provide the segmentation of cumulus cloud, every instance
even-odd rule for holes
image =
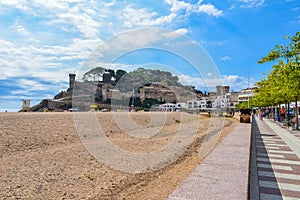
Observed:
[[[176,30],[173,32],[180,34],[180,35],[184,35],[189,31],[185,28],[181,28]]]
[[[187,12],[188,14],[195,13],[203,13],[214,16],[220,16],[222,15],[222,11],[217,9],[215,6],[209,3],[210,4],[203,4],[203,2],[204,1],[200,0],[195,4],[188,3],[184,1],[174,0],[166,0],[164,1],[172,7],[170,9],[171,13],[175,13],[183,10]]]
[[[47,20],[43,22],[46,25],[55,25],[59,27],[63,30],[73,32],[76,30],[85,38],[94,39],[99,37],[99,31],[106,26],[101,23],[101,19],[107,15],[103,16],[103,13],[108,13],[109,7],[111,7],[113,3],[98,2],[77,0],[79,1],[66,1],[54,0],[50,1],[46,0],[36,0],[32,2],[24,0],[25,1],[11,1],[5,0],[1,2],[3,6],[13,7],[33,16],[44,16]]]
[[[123,14],[124,15],[118,18],[120,19],[124,18],[124,24],[125,26],[130,28],[140,26],[152,26],[161,25],[165,23],[169,23],[173,20],[175,16],[170,15],[168,16],[164,16],[158,17],[158,13],[156,12],[152,12],[145,8],[139,9],[137,9],[133,8],[133,5],[129,5],[125,7]]]
[[[173,12],[177,12],[181,10],[191,10],[193,6],[192,4],[182,1],[174,0],[165,0],[165,2],[171,6],[170,11]]]
[[[186,17],[193,13],[202,13],[216,17],[222,15],[222,11],[218,9],[212,4],[205,4],[201,0],[194,4],[188,2],[176,0],[165,0],[164,2],[169,6],[167,14],[158,13],[155,9],[155,6],[146,8],[137,6],[136,3],[127,4],[126,2],[116,1],[109,2],[76,0],[69,1],[51,0],[53,1],[43,0],[39,0],[31,1],[27,0],[21,1],[11,0],[1,0],[2,5],[15,8],[33,16],[46,16],[47,21],[43,22],[50,25],[56,25],[65,31],[73,32],[77,30],[83,37],[90,38],[95,38],[100,36],[102,32],[108,31],[112,25],[115,29],[119,25],[124,25],[129,28],[138,27],[143,27],[169,25],[173,23],[178,19]],[[112,17],[111,13],[120,14]]]
[[[199,5],[199,7],[197,9],[198,12],[202,12],[208,14],[208,15],[217,16],[215,17],[221,16],[223,15],[222,11],[217,9],[214,5],[210,4],[201,4],[203,5]]]
[[[187,17],[193,13],[205,13],[205,14],[217,17],[223,14],[221,10],[217,9],[214,5],[210,4],[203,4],[202,1],[198,1],[198,3],[194,4],[183,1],[175,0],[165,0],[165,3],[170,6],[168,15],[160,15],[156,12],[154,12],[148,9],[144,8],[139,9],[133,8],[133,5],[129,5],[124,9],[124,13],[122,18],[126,19],[123,24],[128,27],[143,26],[159,26],[172,23],[177,19]]]
[[[67,46],[55,46],[43,45],[39,47],[16,44],[4,40],[0,40],[0,75],[1,79],[4,79],[21,75],[27,76],[42,77],[46,80],[57,82],[65,80],[65,75],[79,68],[77,61],[81,61],[87,58],[94,49],[102,42],[100,39],[90,40],[84,40],[77,38],[72,41],[72,43]]]

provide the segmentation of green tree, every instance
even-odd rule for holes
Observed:
[[[268,76],[267,80],[256,83],[260,88],[257,95],[254,99],[269,99],[269,101],[264,103],[271,103],[268,105],[272,105],[280,103],[285,103],[295,101],[296,105],[296,126],[298,129],[298,110],[297,103],[299,99],[300,95],[300,67],[299,63],[300,57],[300,32],[298,32],[293,36],[286,36],[285,39],[289,40],[290,44],[288,45],[278,45],[272,50],[264,57],[257,62],[261,64],[266,62],[277,61],[277,64],[274,65],[272,70]]]
[[[116,71],[116,82],[118,82],[121,78],[123,75],[127,73],[125,70],[119,69]]]
[[[112,75],[112,77],[115,77],[115,71],[112,69],[106,69],[105,71]]]
[[[95,68],[94,68],[85,73],[82,78],[85,81],[98,81],[103,75],[103,74],[106,70],[106,69],[101,67],[97,67]]]
[[[136,89],[147,84],[154,83],[164,83],[168,85],[169,86],[182,86],[179,82],[178,76],[174,76],[169,72],[157,70],[138,68],[138,69],[131,72],[125,74],[118,84],[118,86],[119,90],[123,92],[126,91],[131,91],[135,88]]]

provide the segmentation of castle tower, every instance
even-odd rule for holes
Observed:
[[[218,96],[224,95],[229,92],[230,86],[216,86],[217,97]]]
[[[76,74],[72,74],[74,73],[70,74],[69,75],[69,88],[73,89],[75,82],[75,80]]]
[[[22,111],[25,112],[26,112],[30,110],[30,100],[27,100],[23,99],[22,102],[23,100]]]
[[[217,96],[221,96],[222,94],[222,86],[216,86],[216,90]]]
[[[230,86],[224,86],[224,94],[229,93]]]
[[[106,73],[103,74],[103,82],[106,83],[111,83],[112,81],[112,74],[106,72]]]

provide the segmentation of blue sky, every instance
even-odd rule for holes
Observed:
[[[248,69],[250,69],[250,80],[251,86],[263,77],[263,72],[269,72],[273,63],[258,65],[256,61],[268,53],[276,44],[285,44],[284,36],[288,35],[293,36],[300,28],[300,2],[296,0],[184,0],[117,1],[113,0],[108,1],[82,0],[0,0],[0,63],[0,113],[5,110],[16,111],[21,107],[21,99],[31,99],[33,104],[37,103],[44,98],[51,98],[60,91],[68,88],[68,74],[74,72],[80,72],[86,60],[103,42],[132,29],[153,27],[172,30],[193,40],[204,48],[214,62],[222,77],[224,84],[230,85],[232,90],[237,91],[247,86]],[[158,54],[144,63],[135,63],[128,55],[127,59],[118,59],[118,65],[128,70],[132,70],[134,66],[142,65],[149,66],[150,62],[165,65],[172,65],[171,68],[177,70],[181,82],[195,85],[200,88],[200,79],[192,71],[181,68],[174,63],[165,62],[166,58]]]

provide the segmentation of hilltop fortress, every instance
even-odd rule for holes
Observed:
[[[109,110],[120,109],[124,109],[128,110],[129,107],[137,107],[141,108],[146,105],[142,104],[146,102],[148,107],[154,104],[169,103],[185,102],[191,99],[196,98],[197,94],[189,87],[169,85],[165,82],[147,82],[146,84],[136,87],[135,82],[128,82],[131,77],[127,77],[122,80],[120,78],[117,80],[112,72],[106,72],[97,78],[87,79],[82,82],[76,80],[76,73],[69,74],[69,86],[66,91],[62,91],[56,95],[55,95],[53,99],[45,99],[37,105],[32,107],[30,111],[60,111],[67,110],[71,108],[76,108],[80,110],[89,110],[92,104],[95,108],[95,104],[98,109],[104,108]]]

